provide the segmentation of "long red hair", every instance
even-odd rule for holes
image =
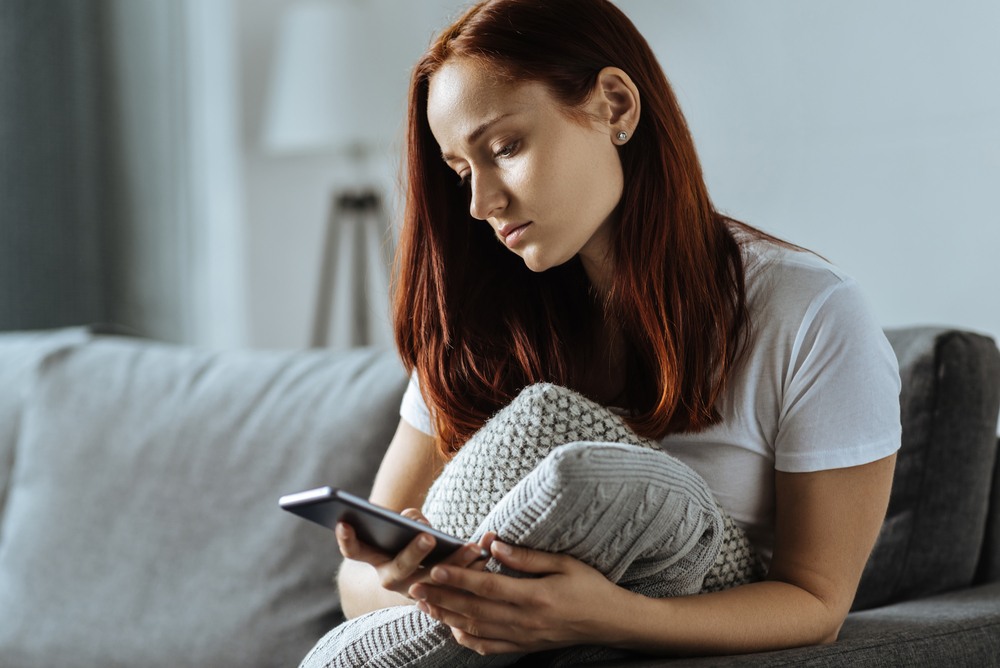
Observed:
[[[594,346],[594,322],[604,308],[618,322],[628,346],[626,403],[631,412],[626,421],[639,435],[660,438],[670,433],[700,430],[721,420],[714,407],[743,348],[749,331],[742,255],[733,226],[757,232],[719,215],[711,203],[689,129],[670,86],[650,47],[627,17],[607,0],[488,0],[475,5],[434,41],[415,67],[410,86],[405,159],[406,205],[394,269],[393,318],[396,343],[408,372],[416,369],[424,399],[433,414],[441,453],[450,457],[495,413],[531,383],[548,382],[572,387]],[[455,187],[456,175],[444,164],[427,120],[428,82],[449,58],[470,58],[511,81],[541,81],[570,114],[587,100],[603,67],[615,66],[627,72],[638,89],[643,111],[631,141],[619,148],[625,183],[613,233],[614,281],[605,304],[595,303],[579,259],[537,274],[527,269],[522,260],[498,243],[490,226],[470,216],[468,191]]]

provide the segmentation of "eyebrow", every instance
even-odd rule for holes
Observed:
[[[466,139],[466,144],[471,144],[478,140],[489,128],[491,126],[506,117],[510,116],[510,113],[503,113],[481,124],[468,135]],[[442,158],[445,162],[452,160],[455,156],[448,154],[442,152]]]

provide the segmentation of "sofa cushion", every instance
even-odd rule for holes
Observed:
[[[641,658],[628,663],[612,662],[592,664],[588,668],[691,668],[715,668],[741,666],[758,666],[762,668],[810,668],[944,666],[979,667],[996,666],[1000,650],[1000,582],[849,615],[835,643],[752,654],[675,659],[671,658]]]
[[[996,448],[997,411],[1000,406],[1000,352],[991,338],[967,332],[929,328],[913,328],[885,332],[898,357],[902,383],[901,404],[902,438],[887,516],[860,583],[853,609],[859,610],[966,587],[972,583],[983,541]]]
[[[14,448],[19,428],[24,394],[31,383],[39,361],[52,351],[84,342],[90,337],[85,328],[71,328],[49,331],[27,332],[0,332],[0,518],[2,518],[10,472],[13,464]],[[0,523],[0,539],[4,532]]]
[[[365,496],[394,429],[406,379],[394,355],[367,350],[346,353],[237,351],[212,353],[132,340],[104,338],[48,356],[26,401],[16,446],[0,551],[0,655],[5,668],[36,666],[294,666],[341,615],[333,579],[340,559],[333,533],[280,510],[276,501],[281,494],[328,484]]]

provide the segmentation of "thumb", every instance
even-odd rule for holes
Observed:
[[[491,554],[499,561],[507,566],[524,572],[535,573],[550,573],[561,572],[565,570],[566,555],[554,554],[508,544],[495,539],[490,546]]]

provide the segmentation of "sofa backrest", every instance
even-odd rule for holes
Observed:
[[[917,598],[969,586],[974,580],[986,534],[992,482],[997,464],[997,415],[1000,408],[1000,352],[991,338],[973,333],[937,328],[909,328],[885,332],[898,358],[902,383],[901,402],[902,438],[887,516],[862,578],[854,605],[855,611],[907,599]],[[995,512],[990,522],[997,524]]]
[[[997,460],[992,482],[990,500],[990,506],[987,518],[987,526],[980,561],[975,578],[974,584],[1000,581],[1000,437],[997,439]]]
[[[2,523],[0,549],[0,662],[7,668],[34,666],[294,666],[341,615],[334,579],[340,559],[333,533],[279,509],[278,496],[325,484],[365,496],[395,427],[406,378],[394,353],[362,350],[343,353],[239,351],[212,353],[136,340],[98,337],[88,343],[49,349],[34,366],[30,390],[21,407]],[[13,367],[5,346],[0,343],[0,368]]]

